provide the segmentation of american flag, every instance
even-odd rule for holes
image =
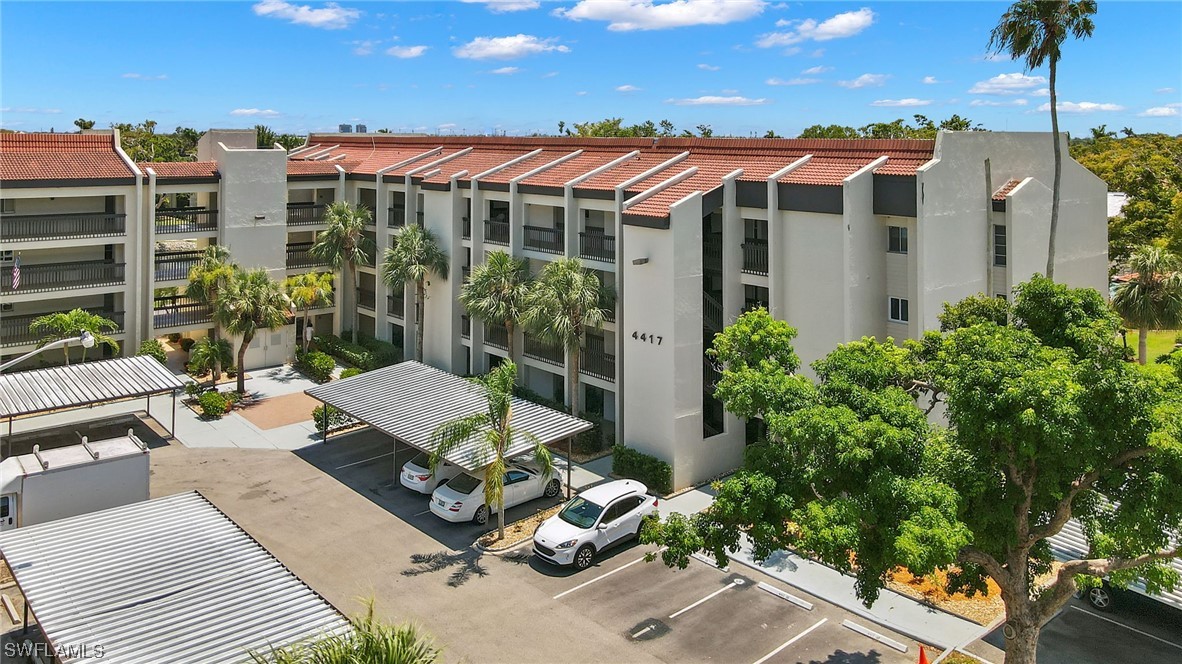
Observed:
[[[12,269],[12,290],[16,290],[19,289],[21,280],[20,261],[19,254],[14,261]]]

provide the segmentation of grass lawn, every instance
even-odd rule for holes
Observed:
[[[1147,344],[1148,348],[1148,361],[1153,362],[1158,356],[1169,353],[1173,350],[1176,336],[1182,331],[1150,331]],[[1138,331],[1130,329],[1127,338],[1127,342],[1130,348],[1136,353],[1138,346],[1138,341],[1139,335]]]

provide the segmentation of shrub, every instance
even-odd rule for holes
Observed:
[[[350,425],[354,421],[350,417],[331,405],[326,404],[313,408],[312,415],[317,432],[324,433],[325,408],[328,412],[328,427],[330,431]]]
[[[198,397],[205,391],[203,386],[199,383],[195,381],[192,381],[185,384],[185,394],[190,397]]]
[[[635,479],[642,482],[655,492],[659,494],[668,494],[672,489],[672,469],[669,464],[652,456],[622,445],[614,445],[612,471],[616,475],[624,478]]]
[[[362,369],[355,367],[351,367],[346,369],[341,372],[340,377],[342,379],[348,378],[364,373]]]
[[[320,350],[350,365],[367,371],[401,362],[403,358],[403,349],[397,345],[375,339],[366,335],[359,335],[359,343],[355,344],[334,335],[315,336],[315,344]]]
[[[299,368],[310,378],[315,381],[323,383],[331,379],[332,373],[336,366],[334,360],[328,355],[319,351],[313,351],[302,355],[298,363]]]
[[[196,343],[196,340],[189,338],[183,338],[180,342],[180,347],[182,351],[188,353]]]
[[[141,343],[136,355],[143,355],[153,357],[162,364],[167,364],[166,352],[161,342],[156,339],[148,339]]]
[[[587,455],[595,454],[610,446],[614,441],[614,424],[605,420],[601,416],[589,413],[582,413],[580,417],[592,423],[593,427],[577,436],[574,445],[575,450],[582,454]]]
[[[220,392],[213,390],[201,394],[199,398],[199,403],[205,415],[212,418],[218,418],[226,412],[227,408],[227,400]]]
[[[237,366],[230,365],[232,366],[226,368],[225,372],[227,376],[232,378],[237,376],[238,372]]]
[[[514,396],[541,405],[563,412],[568,412],[566,405],[555,400],[545,397],[522,385],[514,385]]]
[[[170,343],[178,343],[182,337],[180,333],[171,333],[166,336]]]

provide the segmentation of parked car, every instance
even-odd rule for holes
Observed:
[[[458,475],[463,469],[442,460],[433,474],[430,468],[430,455],[425,452],[421,452],[402,466],[400,474],[400,482],[403,486],[423,494],[430,494],[442,483]]]
[[[457,475],[435,489],[431,497],[430,510],[436,515],[450,522],[472,521],[479,524],[485,524],[494,509],[484,502],[484,472],[466,472]],[[557,496],[562,488],[561,481],[554,475],[543,475],[538,468],[521,463],[508,464],[504,477],[504,502],[506,509],[543,496],[550,498]]]
[[[541,558],[557,565],[573,565],[579,569],[586,569],[592,564],[595,555],[638,534],[643,518],[657,511],[660,499],[647,494],[647,486],[635,480],[616,480],[592,488],[571,499],[559,512],[541,524],[534,535],[533,552]]]

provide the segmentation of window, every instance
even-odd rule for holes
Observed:
[[[4,496],[0,498],[0,519],[8,518],[10,514],[10,503],[11,499],[10,496]]]
[[[0,212],[6,214],[10,214],[15,212],[14,199],[0,199]]]
[[[892,297],[889,300],[889,320],[893,322],[905,323],[909,321],[909,303],[907,299]]]
[[[908,253],[908,230],[906,227],[892,226],[888,226],[888,252],[904,254]]]
[[[999,267],[1003,267],[1007,265],[1007,248],[1006,227],[1003,225],[993,225],[993,265]]]
[[[640,496],[630,496],[622,499],[611,505],[605,512],[602,521],[604,523],[610,523],[628,514],[639,506],[644,501],[644,497]]]
[[[509,485],[524,481],[529,478],[528,474],[524,472],[516,470],[513,470],[506,473],[504,477],[504,484]]]

